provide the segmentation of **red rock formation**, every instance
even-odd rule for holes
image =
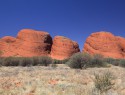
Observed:
[[[13,47],[14,44],[16,40],[16,38],[10,36],[6,36],[2,38],[1,37],[0,44],[0,48],[1,56],[14,56],[15,55],[15,51]]]
[[[50,35],[46,32],[41,31],[37,31],[29,29],[24,29],[22,30],[18,33],[18,34],[16,38],[10,37],[9,36],[5,37],[0,40],[0,49],[2,52],[3,53],[2,56],[24,56],[28,57],[35,56],[50,55],[49,54],[51,50],[52,43],[52,39]]]
[[[114,36],[114,35],[108,32],[102,32],[104,31],[100,32],[92,33],[87,39],[84,45],[83,52],[87,52],[91,54],[101,54],[105,56],[103,57],[107,57],[120,58],[125,58],[125,39],[121,37]]]
[[[53,43],[51,51],[51,57],[54,59],[60,59],[60,60],[68,58],[74,54],[75,53],[79,52],[80,50],[79,49],[79,45],[75,42],[65,37],[61,36],[57,36],[53,39]]]
[[[1,40],[5,41],[7,43],[12,43],[16,41],[16,38],[10,36],[6,36],[1,39]]]
[[[52,39],[50,35],[49,34],[49,33],[42,31],[37,31],[28,29],[24,29],[20,31],[17,36],[18,42],[19,45],[20,43],[20,47],[17,49],[20,51],[18,51],[21,56],[42,56],[49,55],[49,54],[51,50],[52,43]]]
[[[52,44],[52,39],[50,35],[46,32],[42,31],[37,31],[29,29],[22,29],[18,34],[16,38],[8,36],[4,37],[0,39],[0,56],[8,57],[9,56],[21,56],[25,57],[40,56],[50,56],[50,51],[51,53],[52,58],[57,59],[63,59],[68,58],[73,54],[80,51],[79,48],[78,44],[76,42],[72,41],[69,39],[64,37],[58,36],[55,37],[53,41],[53,47]],[[51,52],[51,48],[52,46],[52,50]]]

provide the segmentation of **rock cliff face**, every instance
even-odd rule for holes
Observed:
[[[8,57],[9,56],[21,56],[25,57],[40,56],[50,56],[55,59],[63,59],[68,58],[75,53],[80,51],[77,43],[67,38],[59,36],[56,36],[52,43],[52,39],[49,33],[43,31],[39,31],[28,29],[24,29],[20,31],[19,32],[16,38],[10,36],[6,36],[0,39],[0,56]]]
[[[105,57],[121,58],[125,58],[125,39],[121,37],[115,36],[109,32],[106,32],[102,31],[100,32],[92,33],[87,39],[84,45],[83,52],[87,52],[91,54],[101,54]]]
[[[64,59],[68,58],[74,54],[75,53],[80,52],[79,45],[75,42],[65,37],[61,36],[57,36],[53,39],[53,43],[51,51],[51,57],[55,59]]]

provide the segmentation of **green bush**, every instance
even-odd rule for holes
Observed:
[[[2,66],[11,66],[12,62],[12,57],[7,57],[6,59],[5,57],[2,63]]]
[[[102,93],[106,92],[107,91],[113,87],[114,83],[112,83],[112,81],[114,78],[114,76],[109,72],[104,73],[103,75],[99,74],[101,75],[97,74],[95,74],[95,78],[94,82],[95,84],[95,88],[101,92]]]
[[[70,59],[59,60],[55,59],[54,58],[52,63],[55,64],[66,64],[66,62]]]
[[[34,66],[38,65],[39,61],[39,57],[31,57],[32,61],[32,65]]]
[[[8,58],[4,58],[3,62],[2,60],[2,65],[5,66],[31,66],[33,63],[33,59],[32,58],[24,57],[6,57]]]
[[[19,60],[19,66],[32,66],[33,64],[33,59],[31,58],[25,57],[21,57]]]
[[[63,63],[62,60],[53,59],[52,63],[55,64],[62,64]]]
[[[35,65],[48,66],[50,64],[52,64],[52,59],[50,57],[44,56],[42,57],[14,57],[0,58],[0,65],[5,66],[37,66]]]
[[[9,65],[10,66],[18,66],[20,61],[20,58],[16,57],[11,57],[11,60],[9,61],[11,61]]]
[[[69,60],[69,58],[62,60],[62,64],[66,64]]]
[[[121,59],[119,62],[119,66],[124,67],[125,67],[125,59]]]
[[[104,62],[106,62],[113,65],[115,60],[115,59],[108,57],[110,58],[104,58]]]
[[[94,54],[92,59],[91,63],[92,61],[91,66],[94,67],[101,67],[106,66],[106,62],[104,62],[104,60],[103,56],[99,54],[95,54],[95,56]]]
[[[44,66],[48,66],[50,64],[68,64],[69,67],[77,69],[84,69],[88,67],[103,67],[108,65],[106,64],[111,64],[117,66],[125,67],[125,59],[119,59],[107,58],[103,58],[103,56],[98,54],[96,54],[92,56],[86,53],[77,53],[73,55],[68,59],[61,60],[51,59],[51,58],[47,56],[35,57],[9,57],[3,58],[5,57],[0,57],[0,66],[38,66],[36,65]]]
[[[125,66],[124,63],[125,65],[125,60],[123,59],[118,59],[108,58],[104,58],[104,61],[108,63],[116,66],[120,66],[124,67]]]
[[[70,68],[81,69],[88,67],[91,62],[91,56],[89,54],[85,53],[77,53],[72,56],[71,57],[67,63]]]
[[[104,61],[104,59],[102,55],[98,54],[96,54],[92,56],[86,53],[77,53],[75,54],[71,57],[67,63],[69,67],[79,69],[81,69],[89,67],[103,67],[107,66],[108,62]]]
[[[4,58],[0,57],[0,66],[2,66]]]
[[[51,57],[45,56],[41,56],[43,57],[39,57],[38,64],[38,65],[43,66],[49,66],[47,65],[52,64],[52,60]]]
[[[114,61],[112,65],[117,66],[119,66],[120,62],[121,59],[114,59]]]

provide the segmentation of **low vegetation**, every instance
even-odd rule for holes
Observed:
[[[23,67],[28,66],[49,66],[51,64],[52,64],[51,66],[56,67],[55,63],[56,64],[67,64],[70,68],[79,69],[83,69],[95,67],[107,67],[111,65],[123,67],[125,67],[125,59],[120,59],[108,58],[104,58],[102,55],[98,54],[93,55],[93,56],[87,53],[77,53],[73,55],[68,59],[60,60],[53,59],[47,56],[35,57],[9,57],[3,58],[5,57],[0,57],[0,66],[25,66]]]
[[[125,59],[121,59],[119,63],[119,66],[124,67],[125,67]]]
[[[47,66],[52,63],[52,59],[51,58],[46,56],[41,56],[43,57],[14,57],[0,58],[0,64],[3,66],[38,66],[36,65],[43,66]]]
[[[86,53],[77,53],[75,54],[71,57],[67,63],[69,67],[77,69],[81,69],[86,68],[91,64],[91,61],[92,59],[90,55]]]
[[[85,53],[77,53],[72,56],[71,57],[69,60],[68,62],[67,60],[67,64],[70,68],[79,69],[84,69],[92,67],[107,67],[111,65],[125,67],[125,59],[117,59],[109,58],[105,58],[101,55],[99,54],[92,55]]]
[[[107,72],[100,75],[101,74],[95,74],[95,80],[94,81],[95,87],[99,92],[100,93],[104,93],[113,88],[114,84],[115,85],[112,81],[114,80],[114,76],[111,74],[113,73]]]
[[[69,59],[60,60],[54,59],[53,60],[53,64],[66,64],[66,63]]]
[[[52,64],[52,66],[57,66],[54,64],[65,64],[68,60],[69,59],[59,60],[53,59],[50,57],[46,56],[43,56],[39,57],[9,57],[3,58],[5,57],[0,57],[0,66],[25,66],[23,67],[28,66],[50,66],[48,65]]]
[[[86,53],[77,53],[73,55],[67,63],[69,67],[77,69],[84,69],[90,67],[103,67],[107,66],[107,63],[109,62],[104,61],[104,59],[102,55],[96,54],[92,56]]]
[[[0,95],[54,95],[105,95],[125,95],[125,67],[125,60],[123,59],[104,58],[102,55],[97,54],[92,56],[86,53],[76,53],[68,59],[62,60],[56,60],[46,56],[38,57],[8,57],[6,58],[0,57],[0,82],[1,80],[0,89]],[[111,65],[110,69],[106,67],[110,66],[108,65]],[[87,70],[82,70],[82,69],[86,69]]]

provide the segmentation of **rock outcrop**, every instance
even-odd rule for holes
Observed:
[[[27,57],[38,56],[50,56],[55,59],[63,59],[68,58],[74,54],[75,53],[80,51],[79,49],[79,45],[75,42],[67,38],[59,36],[56,36],[52,43],[52,39],[49,33],[43,31],[39,31],[28,29],[23,29],[18,33],[16,38],[9,36],[4,37],[0,39],[0,56],[6,57],[11,56]]]
[[[18,51],[21,56],[42,56],[49,55],[49,54],[51,50],[52,43],[52,39],[49,33],[42,31],[38,31],[26,29],[24,29],[20,31],[17,36],[17,41],[18,39],[17,43],[21,45],[18,47]]]
[[[10,36],[6,36],[0,39],[0,56],[6,56],[4,57],[9,56],[14,56],[16,51],[15,47],[13,46],[15,46],[16,38]]]
[[[75,42],[65,37],[61,36],[56,36],[55,38],[54,36],[53,43],[51,51],[51,57],[54,59],[61,59],[59,60],[69,58],[71,56],[75,53],[80,52],[79,45],[78,46],[77,42]]]
[[[37,56],[49,55],[49,54],[51,50],[52,43],[52,39],[50,35],[49,34],[49,33],[42,31],[37,31],[29,29],[24,29],[22,30],[18,33],[18,34],[16,38],[11,37],[9,36],[3,37],[0,41],[0,49],[2,52],[2,56],[22,56],[26,57]]]
[[[104,56],[105,57],[120,58],[125,58],[125,39],[121,37],[115,36],[109,32],[106,32],[102,31],[100,32],[92,33],[87,39],[84,45],[83,52],[87,52],[91,54],[100,54]]]

